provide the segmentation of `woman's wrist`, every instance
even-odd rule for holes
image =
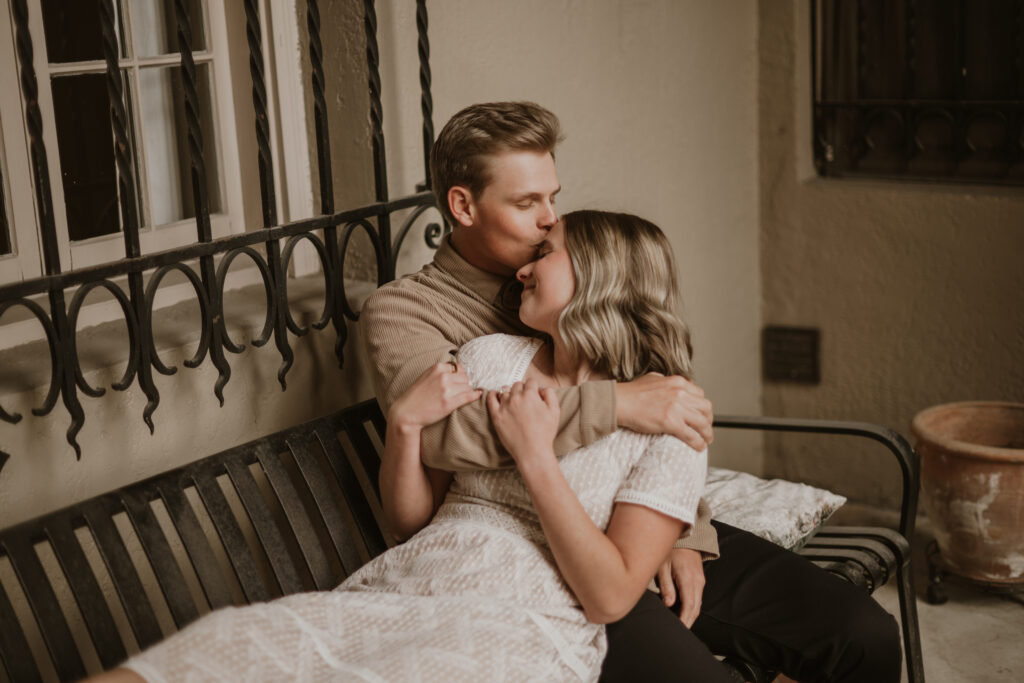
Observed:
[[[525,478],[540,476],[550,473],[554,469],[558,469],[557,459],[551,446],[526,453],[513,454],[514,459],[521,474]]]
[[[389,428],[393,427],[397,433],[418,436],[423,427],[422,423],[410,415],[410,411],[406,410],[400,401],[392,405],[387,414],[386,418]]]

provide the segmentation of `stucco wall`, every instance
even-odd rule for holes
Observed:
[[[721,412],[758,413],[760,402],[757,353],[760,312],[757,211],[756,8],[748,2],[579,2],[564,0],[518,2],[439,0],[429,2],[436,127],[467,103],[498,99],[534,99],[557,112],[568,136],[558,153],[562,210],[584,207],[630,210],[656,221],[668,232],[678,259],[686,313],[694,333],[698,378]],[[284,393],[274,378],[280,359],[272,344],[232,358],[233,374],[223,409],[213,395],[214,373],[210,365],[157,379],[162,395],[154,437],[140,419],[144,399],[137,387],[98,399],[83,398],[87,418],[80,438],[86,455],[78,463],[63,437],[69,420],[59,405],[49,417],[33,418],[26,410],[40,398],[27,392],[2,396],[5,406],[27,413],[22,425],[0,424],[0,443],[13,457],[0,476],[0,523],[4,526],[331,410],[370,392],[350,339],[344,372],[333,362],[331,330],[292,342],[297,356]],[[407,194],[423,178],[413,4],[389,0],[378,5],[392,197]],[[720,433],[712,453],[713,463],[760,470],[760,438]],[[324,41],[354,39],[358,32],[324,23]],[[334,156],[345,157],[346,129],[331,121]],[[426,251],[412,252],[401,268],[408,271],[430,257]],[[352,106],[356,95],[328,96],[330,106]],[[107,386],[115,371],[97,370],[89,380]],[[344,188],[338,197],[368,197],[365,189]],[[350,134],[366,142],[362,115]],[[167,359],[184,357],[190,347],[165,350]],[[335,188],[347,180],[336,171]],[[247,333],[258,331],[262,318]]]
[[[527,0],[512,3],[442,0],[429,3],[435,128],[439,129],[455,111],[477,101],[532,99],[558,114],[567,137],[556,154],[562,188],[559,209],[594,208],[629,211],[653,220],[667,232],[678,260],[686,316],[693,330],[698,379],[721,413],[759,413],[760,401],[758,347],[760,278],[757,245],[756,5],[746,2],[613,1],[582,3],[570,0]],[[385,88],[388,139],[392,186],[408,191],[422,176],[413,4],[391,0],[378,4],[382,23],[390,26],[382,44],[382,60],[397,89]],[[720,432],[711,453],[713,464],[760,470],[760,437]]]
[[[862,420],[885,424],[909,436],[909,422],[917,411],[937,403],[975,398],[1024,401],[1024,191],[1006,188],[815,179],[810,163],[809,19],[802,1],[761,3],[759,37],[761,256],[765,323],[820,327],[822,378],[820,387],[765,383],[764,414]],[[804,437],[768,438],[765,468],[771,474],[831,484],[842,483],[841,491],[857,500],[894,505],[897,490],[896,470],[878,446],[863,447]]]

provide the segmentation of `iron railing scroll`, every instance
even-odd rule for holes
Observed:
[[[278,219],[258,0],[244,0],[259,171],[263,228],[214,239],[212,235],[201,119],[201,99],[192,52],[192,20],[186,0],[175,0],[174,11],[185,112],[197,239],[192,245],[145,255],[140,248],[140,217],[130,123],[123,78],[118,63],[119,47],[114,0],[99,0],[124,249],[123,259],[85,268],[62,271],[43,133],[26,0],[12,0],[21,84],[30,144],[31,162],[45,276],[0,287],[0,316],[13,307],[23,307],[41,323],[50,352],[51,376],[47,394],[33,415],[49,415],[60,396],[71,417],[66,439],[80,459],[82,451],[77,438],[86,418],[77,392],[96,398],[106,392],[87,383],[76,350],[76,324],[87,297],[95,289],[104,289],[118,302],[127,327],[128,361],[122,377],[110,386],[121,392],[137,384],[148,399],[142,416],[152,434],[160,395],[153,378],[153,370],[170,376],[178,368],[164,364],[157,352],[153,333],[154,303],[162,279],[174,271],[184,276],[193,287],[200,310],[201,328],[197,350],[183,365],[196,369],[209,358],[219,374],[213,389],[221,405],[232,370],[225,351],[236,354],[245,349],[228,336],[223,294],[228,271],[239,256],[252,261],[261,275],[266,299],[266,318],[252,345],[263,346],[273,337],[282,361],[277,376],[283,390],[294,359],[289,335],[302,336],[310,331],[297,323],[288,307],[288,269],[297,245],[306,240],[318,254],[325,286],[323,313],[311,326],[316,330],[332,325],[336,335],[335,354],[342,365],[348,322],[359,319],[345,293],[344,262],[354,232],[362,230],[368,237],[376,260],[378,286],[394,278],[396,257],[416,221],[435,204],[430,189],[429,149],[433,141],[431,82],[425,0],[415,1],[421,96],[424,179],[414,193],[392,200],[388,195],[376,14],[373,0],[364,0],[363,11],[375,198],[371,205],[335,210],[319,0],[308,0],[306,13],[319,187],[319,215],[281,224]],[[425,244],[436,249],[447,227],[432,222],[423,227]],[[394,241],[391,235],[391,214],[409,209]],[[0,408],[0,420],[17,424],[23,416]],[[0,448],[0,470],[10,456]]]

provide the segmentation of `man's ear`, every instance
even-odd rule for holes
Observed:
[[[475,207],[472,194],[470,190],[463,186],[453,186],[448,190],[447,197],[448,206],[451,213],[457,223],[463,226],[468,227],[472,226],[476,217]]]

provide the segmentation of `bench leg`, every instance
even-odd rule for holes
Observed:
[[[909,563],[903,563],[897,568],[898,590],[905,657],[909,683],[924,683],[923,659],[921,647],[920,635],[913,576]]]

